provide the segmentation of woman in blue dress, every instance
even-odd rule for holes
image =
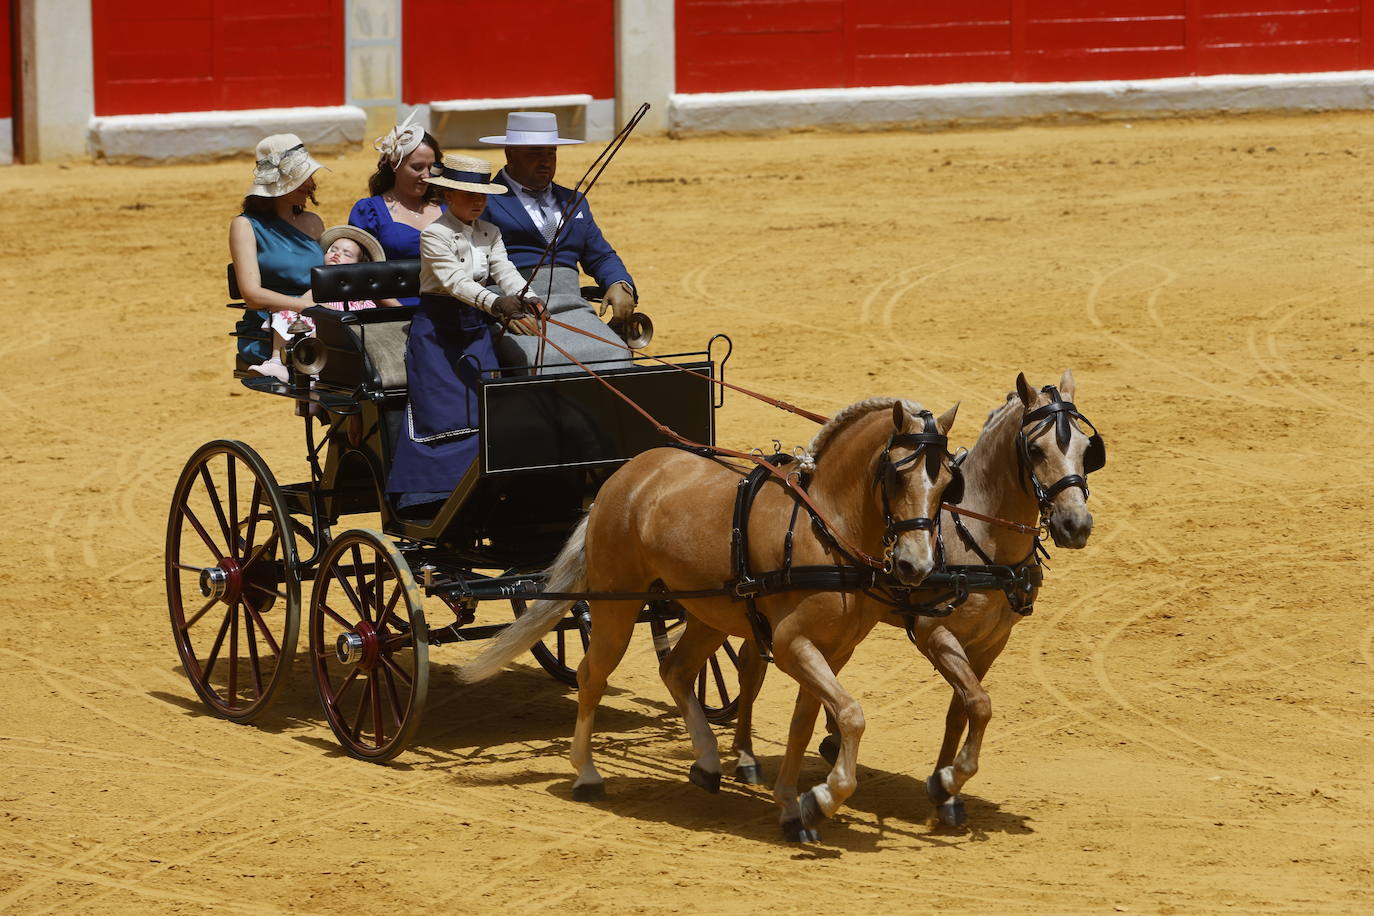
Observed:
[[[247,308],[237,327],[242,331],[266,328],[272,312],[301,310],[314,304],[309,292],[311,268],[324,262],[318,241],[324,229],[320,216],[306,209],[306,203],[316,203],[314,173],[324,166],[313,159],[295,134],[281,134],[267,137],[257,145],[253,184],[243,201],[242,212],[231,220],[229,241],[236,281]],[[286,370],[268,340],[238,339],[239,358],[258,374],[286,380]]]
[[[388,261],[420,258],[420,233],[444,213],[439,193],[425,181],[432,166],[442,160],[442,153],[436,139],[412,122],[413,114],[374,144],[380,155],[376,170],[369,180],[370,196],[356,202],[349,215],[349,223],[370,233],[381,242]],[[404,305],[416,305],[420,299],[413,297],[399,300]]]

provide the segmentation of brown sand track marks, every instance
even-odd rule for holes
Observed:
[[[719,330],[735,338],[734,377],[820,410],[878,392],[965,403],[958,436],[965,443],[1020,369],[1039,385],[1074,367],[1088,414],[1107,436],[1111,465],[1092,485],[1098,528],[1086,552],[1056,551],[1038,613],[1020,625],[989,678],[995,710],[982,770],[967,792],[973,823],[962,833],[933,827],[921,783],[937,749],[947,690],[896,631],[869,639],[844,674],[869,715],[855,803],[814,851],[779,846],[768,790],[730,786],[707,798],[683,779],[691,754],[642,639],[605,704],[609,801],[587,807],[567,800],[572,698],[527,664],[479,688],[461,688],[443,673],[470,649],[444,647],[419,743],[388,770],[335,755],[303,676],[257,729],[197,716],[169,640],[160,569],[167,496],[188,454],[209,438],[239,438],[259,450],[282,482],[303,479],[299,427],[281,400],[255,396],[231,381],[222,286],[224,227],[251,163],[148,169],[28,166],[0,170],[0,191],[19,204],[0,215],[0,229],[54,302],[81,303],[78,320],[32,322],[10,302],[13,333],[0,347],[1,407],[20,432],[4,439],[4,531],[0,683],[9,698],[0,754],[16,775],[0,792],[0,889],[29,888],[7,911],[330,912],[598,910],[641,899],[663,910],[749,913],[777,886],[824,912],[1200,912],[1353,913],[1374,910],[1368,697],[1374,694],[1374,629],[1358,589],[1374,542],[1369,411],[1367,201],[1349,155],[1374,146],[1370,119],[1355,115],[919,134],[825,134],[633,144],[616,163],[637,175],[769,176],[765,213],[757,179],[681,188],[606,180],[597,215],[637,276],[664,341],[684,350]],[[759,430],[804,443],[812,426],[732,396],[718,419],[722,443],[767,446]],[[340,223],[376,159],[361,153],[330,160],[321,207],[326,223]],[[795,691],[774,672],[758,715],[765,764],[776,768]],[[84,215],[101,242],[76,273],[67,221],[23,221],[22,212],[68,212],[72,200],[92,202]],[[856,176],[913,194],[857,195]],[[91,277],[125,276],[137,258],[139,282],[110,287]],[[568,172],[591,160],[592,145],[566,150]],[[236,793],[265,801],[265,810],[226,807]],[[106,203],[153,201],[134,219]],[[363,813],[338,810],[348,793],[368,798]],[[178,846],[195,868],[167,868]],[[809,755],[804,780],[825,776]]]

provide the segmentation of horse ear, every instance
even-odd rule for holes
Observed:
[[[1018,374],[1016,385],[1017,394],[1022,403],[1025,408],[1029,408],[1033,400],[1034,396],[1026,379],[1023,372]]]
[[[894,426],[898,431],[903,430],[907,414],[904,405],[900,400],[893,404],[893,413],[892,415]]]
[[[1063,399],[1070,402],[1074,401],[1075,383],[1074,377],[1071,368],[1066,368],[1060,380],[1059,388]]]
[[[937,419],[937,427],[941,434],[947,434],[949,430],[952,426],[961,402],[957,402],[949,410]]]

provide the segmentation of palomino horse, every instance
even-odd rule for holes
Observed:
[[[1039,571],[1035,531],[1043,524],[1059,548],[1084,548],[1092,530],[1086,475],[1105,464],[1105,447],[1096,431],[1074,407],[1075,383],[1071,371],[1065,370],[1059,384],[1033,391],[1021,374],[1005,404],[991,412],[978,439],[961,464],[966,492],[958,507],[1012,523],[1013,527],[950,514],[955,530],[942,525],[948,562]],[[967,818],[959,792],[977,771],[982,740],[991,716],[991,702],[981,681],[1007,642],[1013,627],[1031,609],[1039,576],[1020,579],[1022,590],[976,590],[947,617],[918,617],[909,631],[918,647],[953,688],[943,741],[934,771],[927,781],[927,792],[943,824],[960,826]],[[767,669],[752,645],[741,652],[739,717],[736,724],[737,778],[746,782],[763,782],[752,751],[751,710]],[[830,735],[821,743],[821,755],[833,759],[836,739]],[[890,614],[884,621],[907,629],[907,619]],[[966,726],[968,739],[958,747]]]
[[[717,742],[691,686],[695,674],[728,635],[747,638],[770,631],[776,665],[802,686],[784,771],[797,774],[821,703],[839,727],[839,752],[827,780],[799,797],[795,783],[775,795],[785,836],[807,839],[814,824],[835,812],[855,789],[858,744],[864,725],[862,709],[832,673],[837,660],[846,658],[890,608],[864,591],[817,588],[762,592],[753,599],[760,619],[720,586],[734,571],[732,524],[742,473],[737,467],[681,449],[664,448],[640,454],[613,475],[546,575],[549,592],[591,592],[592,636],[578,672],[579,706],[571,757],[576,774],[573,798],[590,801],[604,797],[603,779],[592,762],[591,743],[594,717],[610,674],[623,657],[644,599],[623,597],[662,586],[687,609],[690,624],[659,669],[683,715],[697,753],[688,778],[709,791],[719,791],[721,760]],[[774,479],[760,488],[745,525],[748,565],[757,570],[843,565],[858,553],[885,557],[892,585],[916,586],[937,566],[934,524],[943,492],[953,477],[945,438],[958,406],[937,419],[913,402],[882,398],[861,401],[840,412],[823,427],[810,446],[815,468],[806,492],[833,536],[821,536],[803,511],[798,525],[797,499]],[[572,599],[539,600],[459,675],[468,682],[486,678],[526,650],[561,619]],[[713,591],[709,597],[685,597],[688,592]]]

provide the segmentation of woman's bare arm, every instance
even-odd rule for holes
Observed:
[[[261,277],[257,259],[256,241],[252,227],[246,217],[238,216],[231,221],[229,238],[231,258],[235,268],[236,281],[244,301],[250,308],[274,312],[279,311],[299,311],[314,304],[308,293],[301,297],[293,297],[266,289],[261,284]]]

